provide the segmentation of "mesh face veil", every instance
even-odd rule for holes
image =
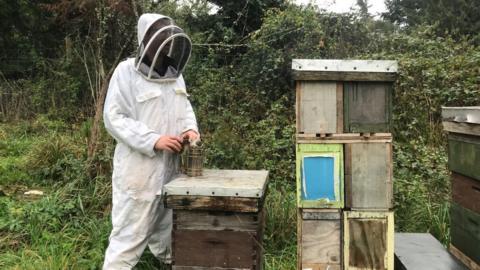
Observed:
[[[192,47],[190,38],[186,35],[182,29],[174,24],[173,20],[167,17],[163,17],[150,24],[146,30],[139,47],[135,61],[135,69],[146,79],[152,81],[157,81],[174,80],[180,76],[190,57]]]

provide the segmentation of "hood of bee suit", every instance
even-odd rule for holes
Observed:
[[[176,80],[180,75],[185,67],[190,57],[192,45],[190,39],[181,28],[176,25],[172,19],[165,15],[148,13],[140,16],[137,27],[138,49],[135,60],[135,70],[141,74],[146,79],[152,81]]]

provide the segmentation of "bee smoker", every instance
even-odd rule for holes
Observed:
[[[201,176],[203,172],[203,162],[204,158],[203,153],[203,147],[201,143],[191,144],[188,140],[184,142],[184,149],[181,155],[181,169],[183,173],[191,177],[194,176]]]

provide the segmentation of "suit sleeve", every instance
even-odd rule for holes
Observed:
[[[123,71],[120,65],[116,69],[110,81],[104,108],[103,116],[105,127],[109,133],[119,142],[124,143],[135,150],[151,157],[155,157],[154,145],[161,135],[147,127],[144,123],[133,119],[135,102],[131,95],[130,86],[130,75],[127,71]]]

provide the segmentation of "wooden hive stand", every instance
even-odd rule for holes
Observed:
[[[173,209],[172,256],[172,270],[205,270],[210,269],[220,270],[225,269],[233,270],[262,269],[263,234],[265,222],[263,204],[266,195],[266,191],[268,175],[268,171],[226,170],[204,170],[203,175],[195,177],[180,176],[164,186],[165,206]]]

